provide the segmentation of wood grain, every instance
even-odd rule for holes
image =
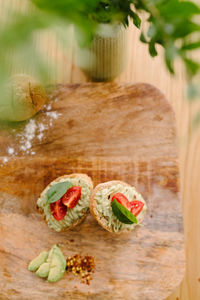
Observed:
[[[174,77],[170,76],[164,65],[162,49],[158,49],[159,55],[153,59],[149,56],[146,45],[139,42],[139,36],[140,32],[132,25],[130,25],[128,39],[129,45],[129,60],[126,69],[120,77],[114,81],[123,83],[126,82],[132,83],[139,82],[148,82],[161,89],[174,108],[178,133],[179,156],[180,166],[182,203],[184,219],[185,239],[186,256],[187,260],[186,276],[179,288],[167,300],[199,300],[200,296],[200,259],[199,253],[200,245],[200,220],[199,216],[200,206],[199,198],[200,190],[199,180],[200,174],[200,129],[191,130],[190,126],[195,114],[200,108],[200,101],[193,103],[187,101],[185,94],[186,85],[182,65],[178,63],[176,69],[178,74]],[[61,48],[59,41],[54,37],[51,31],[39,33],[34,47],[41,49],[49,63],[54,62],[56,67],[53,73],[53,78],[52,83],[75,83],[86,82],[87,80],[83,73],[77,68],[73,61],[74,53],[74,42],[73,35],[69,35],[70,46],[66,49]],[[6,0],[8,1],[0,0],[0,11],[3,18],[9,20],[10,15],[4,4],[8,4],[11,8],[16,8],[22,10],[26,9],[28,2],[24,0]],[[12,66],[12,72],[21,72],[21,69],[16,69],[16,66]],[[33,72],[30,65],[29,74]],[[200,58],[200,52],[196,53]],[[49,71],[52,79],[52,72]],[[196,1],[200,4],[200,0]]]
[[[147,84],[127,85],[86,83],[66,86],[58,85],[50,93],[56,101],[52,100],[52,111],[62,113],[55,122],[54,127],[46,131],[45,138],[38,144],[37,136],[32,142],[32,149],[37,153],[33,156],[21,154],[12,158],[0,169],[1,191],[0,215],[1,233],[1,299],[22,299],[27,299],[31,294],[32,299],[63,299],[70,295],[70,299],[87,299],[89,293],[91,299],[110,299],[111,295],[115,299],[127,299],[144,300],[165,299],[183,279],[185,266],[184,245],[181,203],[179,196],[179,174],[177,158],[175,123],[174,113],[161,92],[152,86]],[[35,209],[37,197],[47,184],[58,176],[75,172],[88,174],[96,184],[114,179],[122,180],[135,186],[143,195],[147,202],[148,213],[143,226],[132,233],[128,233],[118,237],[107,232],[100,227],[90,215],[83,224],[65,233],[51,232]],[[37,278],[27,270],[27,264],[40,250],[49,248],[55,243],[60,243],[64,246],[63,251],[66,256],[77,252],[94,255],[97,267],[91,287],[86,287],[75,279],[70,281],[67,274],[57,285],[50,285]],[[17,144],[17,130],[14,135],[6,134],[6,129],[0,129],[1,157],[5,155],[8,144]],[[36,122],[45,122],[44,111],[37,115]],[[69,242],[73,238],[74,244]]]

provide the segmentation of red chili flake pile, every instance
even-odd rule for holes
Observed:
[[[80,275],[81,277],[81,282],[89,285],[92,278],[90,273],[94,273],[95,266],[94,259],[92,256],[81,256],[77,254],[76,255],[69,257],[68,256],[66,260],[67,264],[67,269],[68,271],[73,273],[75,276]]]

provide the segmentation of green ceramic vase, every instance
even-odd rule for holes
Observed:
[[[127,29],[122,25],[117,24],[113,25],[107,24],[99,24],[98,28],[95,35],[90,47],[84,48],[77,46],[76,63],[89,78],[95,81],[108,81],[112,80],[122,73],[125,67],[127,62]]]

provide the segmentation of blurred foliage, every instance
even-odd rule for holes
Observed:
[[[41,0],[33,0],[36,6],[44,11],[48,12],[66,19],[75,24],[85,35],[85,39],[92,37],[95,27],[99,23],[122,23],[127,27],[130,20],[134,23],[136,27],[140,28],[141,24],[141,20],[137,12],[144,11],[148,14],[147,20],[149,24],[147,31],[141,33],[140,40],[148,45],[150,56],[157,56],[156,44],[158,44],[164,47],[165,51],[165,59],[166,65],[170,72],[174,74],[174,59],[179,56],[183,60],[189,77],[191,77],[199,71],[200,64],[187,56],[189,52],[200,47],[200,36],[198,35],[196,41],[190,41],[191,35],[195,33],[200,33],[200,23],[194,20],[196,16],[200,16],[200,8],[194,3],[189,1],[171,0],[104,0],[100,1],[94,0],[77,1],[69,0],[59,0],[55,1]]]
[[[34,47],[34,34],[39,30],[56,26],[65,26],[73,23],[81,38],[80,42],[84,45],[89,44],[99,23],[123,23],[125,27],[132,21],[135,26],[141,30],[140,40],[148,45],[149,52],[152,57],[157,56],[157,45],[161,45],[164,49],[164,57],[167,68],[173,74],[175,73],[174,66],[175,59],[179,57],[183,62],[185,66],[188,78],[190,79],[197,74],[200,68],[199,62],[192,59],[190,53],[197,49],[200,49],[200,9],[197,4],[190,1],[170,0],[58,0],[54,1],[44,0],[28,0],[36,7],[27,13],[11,12],[8,23],[0,27],[0,82],[1,84],[9,73],[9,68],[12,64],[12,55],[8,54],[15,52],[15,56],[22,65],[26,65],[30,60],[34,61],[34,71],[37,76],[44,79],[46,78],[46,65],[45,60]],[[139,16],[144,11],[148,25],[143,26],[142,22]],[[192,91],[194,95],[194,88]]]

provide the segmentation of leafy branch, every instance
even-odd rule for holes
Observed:
[[[160,44],[165,50],[165,63],[170,72],[174,74],[174,59],[179,56],[185,64],[189,77],[194,76],[199,71],[200,65],[199,63],[194,61],[188,57],[188,52],[200,47],[200,36],[198,36],[198,40],[194,42],[190,42],[191,35],[195,33],[200,33],[200,24],[194,21],[194,17],[200,14],[200,8],[194,3],[187,1],[172,0],[166,1],[152,1],[145,0],[141,1],[134,1],[135,5],[138,9],[142,8],[148,12],[149,16],[148,20],[149,24],[149,28],[146,34],[142,33],[140,37],[141,41],[149,44],[149,53],[153,56],[157,56],[156,44]],[[140,5],[142,1],[142,6]]]
[[[148,44],[149,52],[152,57],[157,56],[157,45],[161,45],[165,51],[165,62],[169,71],[174,74],[174,62],[175,58],[180,57],[185,65],[189,79],[199,71],[200,64],[189,57],[189,53],[195,49],[200,48],[200,24],[194,18],[200,15],[200,8],[194,3],[190,1],[170,0],[100,0],[70,1],[59,0],[55,2],[46,0],[33,0],[36,6],[45,11],[51,12],[68,19],[79,27],[86,36],[93,34],[98,23],[121,23],[125,26],[129,26],[129,20],[131,20],[137,28],[140,28],[142,22],[137,12],[146,12],[148,15],[147,21],[149,25],[147,31],[141,33],[140,40],[144,43]],[[197,33],[197,40],[191,42],[191,36]],[[67,9],[70,3],[70,10]]]
[[[0,30],[0,44],[3,45],[0,50],[0,62],[5,66],[0,73],[0,78],[3,77],[3,72],[6,72],[5,57],[5,53],[14,48],[19,48],[23,52],[22,46],[29,44],[29,51],[33,51],[32,39],[35,31],[42,29],[51,27],[56,24],[61,24],[61,26],[72,23],[81,34],[83,44],[88,44],[92,39],[99,23],[121,23],[127,27],[131,21],[138,28],[143,28],[141,19],[139,15],[144,11],[147,15],[147,20],[148,26],[147,30],[141,30],[140,40],[148,45],[149,52],[152,57],[157,56],[157,46],[159,45],[164,48],[166,66],[171,73],[175,73],[174,66],[174,62],[177,57],[181,58],[186,68],[187,74],[189,79],[196,75],[200,68],[199,62],[192,59],[190,53],[200,48],[200,23],[199,25],[200,8],[194,3],[190,1],[172,0],[74,0],[58,0],[54,1],[44,0],[28,0],[36,7],[35,11],[25,14],[13,14],[12,22]]]

